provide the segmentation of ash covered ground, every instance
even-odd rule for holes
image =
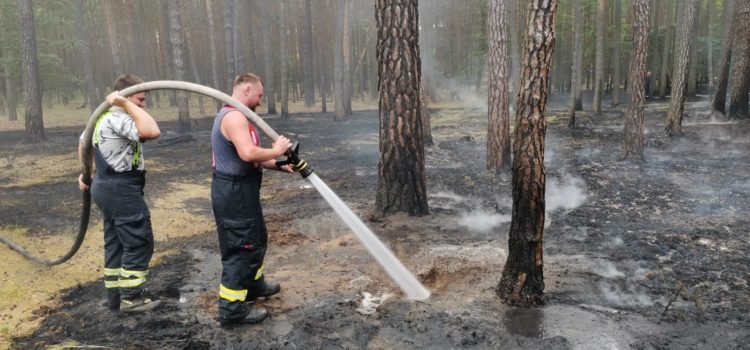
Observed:
[[[101,281],[85,283],[50,297],[55,302],[34,311],[41,324],[31,335],[13,339],[11,348],[28,349],[52,346],[99,346],[128,349],[199,349],[392,348],[661,349],[742,349],[750,345],[750,259],[746,253],[750,248],[750,126],[749,122],[711,118],[706,101],[687,102],[683,138],[662,138],[666,103],[647,104],[646,163],[618,162],[624,111],[610,108],[602,115],[579,114],[579,127],[570,131],[562,110],[549,109],[545,158],[547,178],[547,227],[545,231],[545,307],[527,309],[504,306],[494,294],[505,261],[511,208],[510,176],[497,176],[485,170],[486,110],[447,106],[431,110],[435,146],[426,150],[430,214],[422,217],[382,216],[373,213],[378,164],[378,111],[356,111],[351,122],[336,123],[332,114],[298,113],[287,119],[272,117],[265,119],[275,130],[301,142],[301,156],[429,289],[433,296],[424,302],[409,302],[311,185],[296,175],[266,172],[262,194],[270,241],[266,262],[267,277],[282,284],[281,294],[255,303],[270,310],[270,318],[259,324],[224,330],[216,321],[216,299],[221,268],[215,231],[189,222],[212,222],[210,197],[192,196],[176,200],[178,209],[186,213],[188,225],[154,214],[152,220],[184,231],[169,237],[157,232],[156,250],[167,252],[153,268],[150,290],[164,301],[163,307],[148,315],[125,315],[108,312],[103,305],[105,292]],[[166,146],[147,144],[145,152],[150,170],[146,192],[153,211],[159,200],[188,185],[207,190],[210,183],[209,118],[195,121],[192,141]],[[14,206],[0,206],[0,217],[47,232],[78,217],[77,195],[68,182],[11,188],[1,194],[4,201],[15,197]],[[78,130],[49,130],[51,142],[75,146]],[[55,152],[55,147],[14,146],[18,152]],[[13,145],[22,133],[4,132],[2,139]],[[163,122],[167,140],[177,125]],[[39,191],[47,198],[17,200]],[[101,231],[100,222],[92,222],[89,231]],[[42,204],[46,215],[35,215]]]

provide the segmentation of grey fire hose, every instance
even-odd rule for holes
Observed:
[[[133,86],[120,91],[121,96],[130,96],[137,93],[154,90],[181,90],[205,95],[221,101],[235,108],[242,113],[256,126],[274,142],[278,138],[278,134],[262,119],[246,106],[242,104],[230,96],[217,90],[197,84],[179,81],[152,81]],[[76,254],[84,239],[88,226],[90,214],[91,200],[90,192],[86,191],[82,196],[82,209],[78,232],[75,241],[67,253],[57,259],[47,259],[32,253],[13,241],[1,235],[0,240],[14,250],[29,259],[44,265],[50,266],[60,264],[70,259]],[[91,141],[96,121],[100,115],[110,108],[110,104],[105,101],[91,114],[85,129],[83,141],[82,168],[83,179],[85,183],[90,183],[93,162]]]

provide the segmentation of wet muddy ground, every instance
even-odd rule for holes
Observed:
[[[166,252],[154,267],[149,289],[164,301],[163,307],[148,315],[110,314],[103,305],[105,292],[101,280],[86,282],[50,296],[50,303],[39,303],[32,316],[39,325],[31,334],[11,339],[11,348],[32,349],[54,346],[94,346],[129,349],[222,349],[393,348],[660,349],[750,349],[750,259],[746,253],[750,248],[750,123],[711,118],[703,101],[688,102],[683,138],[665,139],[661,135],[666,104],[648,104],[646,163],[618,162],[622,130],[622,110],[612,109],[600,116],[579,114],[579,127],[570,131],[561,110],[549,110],[545,160],[547,168],[547,228],[545,232],[546,306],[530,310],[502,305],[494,293],[505,260],[511,208],[509,176],[495,176],[485,170],[486,111],[461,107],[443,107],[432,110],[435,146],[426,150],[430,215],[420,217],[397,215],[382,217],[373,213],[378,161],[378,123],[376,110],[355,112],[351,122],[336,123],[332,114],[293,114],[290,119],[266,118],[274,130],[300,141],[302,157],[423,282],[433,295],[424,302],[406,301],[395,285],[309,183],[296,175],[266,172],[262,196],[271,240],[266,260],[267,277],[283,284],[281,294],[255,303],[270,310],[270,318],[257,325],[224,330],[215,319],[220,262],[208,194],[210,175],[209,118],[194,123],[194,141],[161,147],[156,142],[145,146],[148,172],[147,200],[151,203],[158,251]],[[73,170],[43,184],[10,185],[12,178],[0,176],[3,203],[0,207],[0,223],[25,227],[42,239],[75,221],[79,210]],[[7,132],[1,138],[17,158],[26,153],[54,156],[74,150],[78,129],[49,130],[51,140],[41,149],[18,144],[19,135]],[[100,231],[100,222],[92,220],[90,232]],[[175,130],[175,124],[163,123],[162,130]],[[87,240],[102,239],[91,232]]]

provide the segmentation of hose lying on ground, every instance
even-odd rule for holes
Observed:
[[[130,96],[137,93],[154,90],[181,90],[205,95],[214,98],[232,106],[245,115],[250,121],[264,132],[272,141],[276,141],[278,134],[263,120],[247,107],[227,94],[211,88],[197,84],[179,81],[152,81],[133,86],[120,91],[121,96]],[[1,235],[0,240],[13,250],[33,261],[48,266],[57,265],[67,261],[75,255],[83,242],[88,226],[90,214],[91,198],[89,191],[82,194],[82,207],[78,233],[74,242],[65,255],[55,259],[49,259],[33,254],[17,243]],[[105,101],[91,114],[87,123],[83,139],[82,173],[84,182],[90,183],[93,162],[91,142],[95,125],[98,117],[110,107],[109,103]]]

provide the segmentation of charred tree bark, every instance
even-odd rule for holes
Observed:
[[[734,20],[735,16],[734,7],[735,0],[725,0],[723,17],[725,23],[722,41],[722,54],[719,75],[717,79],[712,105],[713,110],[724,114],[726,110],[726,98],[732,54],[732,44],[734,36]]]
[[[488,123],[487,146],[487,169],[499,173],[506,173],[510,168],[511,162],[510,153],[508,79],[506,52],[507,35],[505,15],[506,0],[491,0],[488,19],[488,68],[490,73],[488,91]]]
[[[571,84],[571,93],[568,114],[568,128],[575,128],[575,111],[581,109],[577,107],[580,105],[580,97],[582,86],[580,78],[582,74],[583,48],[582,42],[583,36],[583,24],[585,15],[583,9],[582,0],[574,0],[574,27],[574,45],[572,65]]]
[[[74,1],[76,20],[76,37],[81,59],[81,67],[84,71],[84,79],[86,91],[86,101],[92,114],[98,105],[94,80],[94,75],[93,66],[91,62],[91,57],[89,41],[89,36],[83,14],[83,0]]]
[[[305,100],[305,107],[313,107],[315,103],[314,67],[313,60],[313,49],[312,45],[313,41],[312,34],[312,27],[311,0],[304,0],[304,6],[303,23],[301,43],[302,47],[303,81]]]
[[[666,96],[668,87],[667,80],[668,82],[669,62],[670,52],[675,42],[675,27],[677,8],[680,2],[675,0],[674,6],[672,10],[668,12],[668,17],[667,19],[668,27],[666,31],[663,46],[660,79],[660,91],[659,95],[662,99]]]
[[[614,69],[612,81],[613,88],[612,91],[612,103],[615,107],[620,104],[620,95],[621,55],[621,24],[622,20],[621,7],[621,0],[615,0],[615,34],[613,37],[615,44],[612,61],[614,62]]]
[[[233,82],[235,77],[238,73],[236,70],[235,62],[236,50],[238,49],[236,46],[237,41],[232,28],[232,17],[234,13],[238,11],[234,0],[224,0],[224,21],[225,43],[225,53],[227,74],[226,78],[227,84],[227,91],[231,92],[233,87]]]
[[[43,121],[42,106],[42,98],[39,74],[37,50],[35,22],[33,8],[33,4],[31,0],[16,0],[18,14],[21,51],[22,74],[26,105],[25,116],[25,141],[31,143],[39,142],[45,140],[45,133]]]
[[[523,63],[523,71],[520,90],[516,102],[516,124],[513,148],[512,185],[513,208],[508,243],[508,255],[503,271],[501,280],[496,289],[497,295],[506,303],[526,306],[543,304],[544,279],[543,274],[543,240],[545,212],[545,191],[544,140],[546,128],[545,118],[549,88],[549,75],[555,40],[555,21],[557,0],[531,2],[529,8],[528,33]]]
[[[621,160],[629,159],[644,160],[643,151],[644,119],[645,80],[647,65],[649,23],[650,0],[633,0],[632,11],[634,15],[632,37],[633,48],[631,52],[628,80],[627,97],[623,143],[621,155]]]
[[[684,107],[684,101],[686,89],[687,70],[690,56],[691,44],[692,43],[691,36],[693,32],[694,22],[698,0],[685,0],[685,4],[683,21],[680,27],[678,45],[675,54],[675,66],[673,74],[673,81],[670,101],[666,121],[665,135],[670,136],[678,136],[682,134],[682,123]]]
[[[281,117],[285,118],[289,116],[288,99],[289,52],[288,47],[288,26],[286,18],[285,1],[279,1],[279,39],[280,61],[280,72],[281,78],[280,89]]]
[[[334,96],[335,119],[338,121],[347,121],[351,119],[351,93],[347,87],[347,81],[348,71],[347,67],[348,47],[346,43],[347,36],[346,5],[346,0],[337,0],[336,6],[335,23],[334,56]]]
[[[603,82],[604,78],[604,43],[605,23],[607,0],[597,0],[596,36],[595,70],[594,87],[594,91],[592,107],[594,113],[601,113],[602,109]]]
[[[264,58],[265,73],[266,79],[264,79],[264,92],[267,104],[267,115],[277,115],[275,98],[275,94],[274,63],[275,59],[272,59],[272,28],[270,19],[271,13],[269,8],[270,4],[269,2],[264,2],[259,5],[261,10],[261,21],[262,25],[261,28],[256,28],[256,30],[260,30],[262,37],[263,49],[265,53]]]
[[[184,41],[182,37],[182,27],[180,21],[178,0],[170,0],[167,2],[168,10],[171,46],[175,80],[181,81],[185,81],[185,69],[184,60],[185,58]],[[190,132],[191,126],[187,93],[184,91],[177,91],[178,125],[178,133],[184,133]]]
[[[735,11],[735,33],[733,45],[733,55],[736,60],[732,73],[733,81],[730,94],[729,109],[728,117],[744,119],[748,117],[748,94],[750,91],[750,1],[740,1],[736,4]]]
[[[420,216],[428,213],[422,120],[419,99],[419,86],[421,70],[418,23],[417,0],[377,0],[376,5],[378,77],[379,81],[380,154],[378,187],[376,198],[376,209],[381,213],[406,212],[414,216]]]
[[[216,30],[215,29],[215,24],[213,8],[213,0],[206,0],[206,9],[209,31],[209,47],[211,59],[211,73],[213,88],[218,89],[222,89],[219,82],[218,59],[218,55],[216,43],[219,39],[215,37]],[[217,113],[222,107],[222,103],[219,99],[215,100]]]

